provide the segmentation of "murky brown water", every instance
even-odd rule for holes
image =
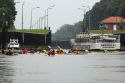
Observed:
[[[27,55],[9,56],[1,55],[0,58],[0,83],[125,83],[125,78],[124,80],[125,74],[125,53],[117,53],[116,55],[104,54],[103,55],[91,53],[90,54],[82,55],[73,55],[57,56],[59,55],[52,57],[44,56],[36,54],[37,55]]]

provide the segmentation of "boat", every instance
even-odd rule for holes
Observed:
[[[91,41],[92,39],[91,50],[100,50],[104,52],[113,51],[121,49],[120,48],[120,35],[109,35],[105,34],[107,35],[103,34],[105,35],[100,35],[92,36]]]
[[[102,35],[97,34],[97,35],[84,32],[83,32],[79,34],[77,34],[75,38],[70,40],[71,44],[71,47],[72,51],[82,51],[86,52],[87,49],[87,51],[92,50],[93,51],[94,50],[98,50],[102,51],[103,49],[103,51],[107,50],[108,51],[113,51],[121,49],[120,48],[120,35],[106,34],[100,34]]]
[[[18,39],[10,39],[10,42],[8,44],[8,48],[12,49],[11,48],[19,49],[20,45],[18,41]]]
[[[57,46],[57,48],[55,52],[55,54],[64,54],[65,53],[63,49],[59,46]]]
[[[91,40],[91,34],[88,32],[79,32],[81,33],[77,34],[75,38],[70,40],[71,46],[72,51],[85,51],[85,50],[89,51],[91,48],[91,43],[92,45]]]
[[[8,49],[7,49],[3,51],[3,54],[8,55],[15,55],[22,54],[22,51],[20,50]]]

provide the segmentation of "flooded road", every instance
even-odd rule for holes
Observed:
[[[111,55],[109,54],[102,54],[104,55],[91,53],[90,54],[82,55],[63,55],[57,56],[59,55],[53,56],[55,57],[51,56],[50,57],[37,54],[33,55],[34,54],[25,55],[9,56],[1,55],[0,58],[0,83],[125,83],[125,78],[124,80],[125,74],[125,53],[119,53]]]

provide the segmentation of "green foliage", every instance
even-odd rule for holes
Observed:
[[[89,31],[93,34],[108,34],[117,33],[121,33],[125,32],[125,30],[119,30],[115,31],[111,30],[105,30],[101,29],[103,30],[91,30]]]
[[[73,25],[66,24],[64,25],[58,30],[57,31],[56,33],[52,35],[52,40],[60,41],[63,40],[69,40],[75,36],[75,35],[81,31],[82,31],[82,24],[83,24],[81,20],[80,22],[76,23]]]
[[[3,13],[5,13],[5,16],[4,17],[7,22],[8,20],[11,27],[12,27],[14,22],[16,13],[17,13],[15,9],[15,5],[14,0],[0,0],[0,19],[1,17],[0,22],[0,27],[2,27],[3,21]]]
[[[101,0],[101,1],[95,4],[91,10],[87,12],[85,16],[87,21],[87,25],[89,21],[87,20],[88,18],[89,12],[91,15],[91,29],[94,27],[98,27],[100,22],[100,21],[110,16],[118,16],[125,17],[125,13],[124,15],[125,9],[125,0]]]
[[[45,29],[47,30],[43,29],[32,29],[31,31],[28,29],[24,29],[23,32],[26,33],[30,33],[41,34],[45,34],[49,33],[49,30]],[[9,32],[22,32],[22,29],[12,29],[14,30],[10,29]]]

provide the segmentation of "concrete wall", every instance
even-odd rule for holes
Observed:
[[[17,38],[18,39],[20,44],[22,44],[23,43],[25,45],[32,45],[30,46],[34,45],[38,46],[43,45],[51,45],[51,30],[49,33],[45,35],[46,34],[38,34],[28,33],[24,33],[24,43],[22,41],[23,40],[22,37],[22,33],[18,32],[8,32],[7,35],[6,42],[8,43],[10,38]],[[1,44],[2,38],[2,34],[0,31],[0,46]]]

